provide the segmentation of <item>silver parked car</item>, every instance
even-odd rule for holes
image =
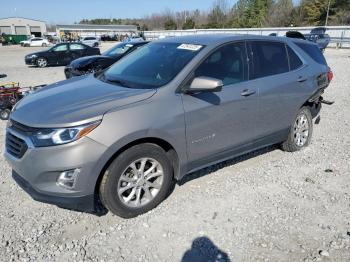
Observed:
[[[142,47],[111,66],[107,71],[63,81],[52,85],[24,98],[14,109],[7,127],[5,155],[13,169],[13,179],[36,200],[55,204],[62,207],[86,211],[94,211],[101,206],[122,217],[129,218],[146,212],[155,207],[167,197],[175,182],[180,180],[188,173],[269,145],[278,144],[286,151],[297,151],[309,145],[313,129],[313,120],[320,112],[323,92],[333,76],[317,45],[303,40],[274,37],[219,35],[200,35],[159,40]]]
[[[100,46],[100,39],[97,37],[85,37],[81,39],[81,43],[82,43],[91,47],[96,47]]]

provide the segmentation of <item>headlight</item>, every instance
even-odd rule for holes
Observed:
[[[27,58],[31,59],[32,58],[36,58],[38,56],[34,54],[31,55],[28,55]]]
[[[31,139],[35,147],[45,147],[65,144],[73,142],[85,136],[97,127],[102,121],[97,121],[91,123],[75,127],[68,128],[48,129],[44,129],[37,131],[32,134]]]

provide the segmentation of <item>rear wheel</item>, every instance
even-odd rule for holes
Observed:
[[[0,109],[1,110],[0,113],[0,119],[3,120],[8,120],[10,116],[11,111],[8,109],[2,109],[2,110]]]
[[[132,147],[119,155],[111,164],[107,169],[102,179],[99,190],[101,202],[108,210],[117,215],[126,218],[134,217],[144,213],[154,208],[166,198],[170,189],[173,184],[173,172],[171,164],[164,150],[159,146],[152,144],[142,144]]]
[[[37,66],[41,68],[43,68],[47,66],[48,64],[47,59],[42,57],[39,57],[37,60]]]
[[[282,144],[282,148],[284,151],[293,152],[297,151],[309,145],[310,144],[313,131],[313,127],[312,116],[309,107],[302,107],[299,111],[291,127],[287,140]]]

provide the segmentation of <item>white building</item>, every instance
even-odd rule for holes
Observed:
[[[11,17],[7,18],[0,18],[0,34],[6,33],[4,34],[23,35],[33,35],[37,37],[43,36],[46,32],[47,31],[45,22],[43,21],[36,20],[18,17]]]
[[[89,36],[113,35],[119,34],[133,34],[137,33],[137,26],[133,25],[100,25],[80,24],[76,24],[72,25],[56,25],[57,35],[60,36],[67,34],[76,34],[82,37]]]

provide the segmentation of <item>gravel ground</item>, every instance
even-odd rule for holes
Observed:
[[[349,73],[350,51],[329,49],[325,54],[335,76],[325,98],[337,101],[333,106],[323,106],[321,123],[315,127],[312,144],[302,152],[286,153],[274,147],[214,166],[188,176],[175,190],[169,198],[153,211],[134,219],[124,220],[109,213],[102,217],[60,209],[54,206],[35,202],[14,183],[10,176],[11,171],[2,155],[4,149],[1,145],[0,171],[0,261],[214,261],[350,261],[350,150],[350,77]],[[22,58],[29,48],[9,47],[0,47],[0,72],[7,73],[10,79],[17,80],[26,85],[35,85],[57,81],[63,78],[63,67],[42,69],[25,67]],[[0,122],[0,140],[3,145],[5,122]]]

